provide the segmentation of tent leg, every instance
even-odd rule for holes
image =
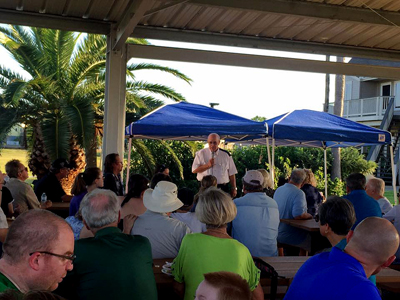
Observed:
[[[270,172],[272,175],[271,170],[272,170],[271,165],[271,155],[269,145],[269,140],[267,135],[266,140],[267,153],[268,157],[268,163],[270,170]],[[272,181],[274,185],[274,179],[272,176]]]
[[[273,184],[275,187],[275,183],[274,178],[275,178],[274,171],[274,164],[275,148],[275,139],[272,139],[272,156],[271,161],[272,159],[271,175]]]
[[[327,151],[325,147],[324,150],[324,173],[325,189],[325,198],[326,200],[328,196],[327,179]]]
[[[394,204],[397,205],[398,203],[398,201],[396,189],[396,175],[394,162],[393,147],[394,146],[390,145],[390,155],[391,159],[392,177],[392,184],[394,196]]]
[[[125,193],[128,193],[128,184],[129,180],[130,164],[131,157],[132,143],[132,139],[130,136],[129,140],[128,149],[128,158],[127,163],[126,176],[126,180]]]

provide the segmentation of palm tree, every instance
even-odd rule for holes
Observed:
[[[86,35],[50,29],[32,28],[11,25],[7,27],[0,27],[0,43],[28,74],[30,78],[25,78],[21,75],[0,65],[0,87],[3,91],[0,100],[0,138],[6,134],[14,124],[23,123],[33,128],[35,141],[29,165],[35,175],[40,176],[48,167],[50,161],[58,157],[70,158],[76,157],[76,173],[83,169],[86,163],[82,158],[83,148],[87,151],[93,146],[95,131],[95,124],[101,124],[104,110],[105,68],[106,58],[106,37],[98,35]],[[127,110],[139,114],[153,104],[160,102],[152,95],[157,94],[178,101],[185,101],[184,97],[168,87],[135,80],[134,72],[143,69],[152,69],[167,72],[190,83],[191,79],[176,70],[151,64],[128,64],[127,69]],[[128,42],[146,44],[146,40],[129,38]]]

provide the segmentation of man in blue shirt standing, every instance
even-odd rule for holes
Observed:
[[[300,300],[318,300],[316,299],[334,300],[338,299],[345,300],[363,299],[376,300],[381,299],[379,291],[373,283],[368,280],[371,275],[376,274],[382,269],[390,265],[396,257],[394,256],[399,244],[399,237],[396,229],[390,222],[384,219],[376,217],[369,217],[360,223],[353,232],[352,230],[347,237],[348,243],[344,251],[341,251],[338,247],[333,247],[331,252],[325,252],[314,256],[307,260],[297,273],[284,299],[289,300],[293,299]]]
[[[353,229],[363,220],[368,217],[376,216],[377,217],[382,217],[381,209],[377,201],[372,198],[373,197],[368,196],[365,190],[366,183],[366,179],[364,175],[359,173],[353,173],[346,178],[346,190],[348,194],[342,197],[348,200],[353,204],[355,210],[356,216],[356,221],[352,228]]]

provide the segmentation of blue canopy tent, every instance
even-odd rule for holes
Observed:
[[[329,148],[354,146],[353,147],[372,145],[378,145],[391,144],[391,135],[389,132],[361,124],[332,114],[303,109],[305,110],[296,110],[265,121],[267,125],[269,139],[272,139],[272,167],[274,164],[274,151],[275,146],[319,147],[324,149],[325,189],[325,194],[327,194],[327,184],[326,179],[327,175],[326,160],[326,149]],[[265,139],[256,137],[247,137],[243,143],[261,144],[265,144]],[[393,184],[394,192],[395,190],[395,181],[393,155],[393,148],[390,147],[391,153]]]
[[[222,139],[229,139],[235,141],[242,140],[250,136],[257,138],[265,137],[267,132],[265,123],[250,120],[209,107],[185,102],[165,105],[147,114],[137,121],[130,124],[125,130],[125,135],[129,137],[129,146],[128,167],[130,162],[130,155],[132,138],[141,139],[175,140],[198,141],[206,141],[209,134],[214,132],[219,134]],[[129,167],[127,171],[129,175]]]
[[[222,139],[241,140],[251,135],[258,137],[266,136],[266,125],[262,122],[258,122],[250,120],[209,107],[185,102],[179,102],[179,103],[164,105],[144,116],[142,118],[126,127],[125,135],[133,138],[142,139],[181,140],[187,140],[194,141],[207,140],[208,134],[216,132],[220,135]]]

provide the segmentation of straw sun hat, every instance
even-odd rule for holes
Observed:
[[[177,186],[173,183],[165,181],[161,181],[157,183],[154,189],[147,189],[144,194],[143,202],[145,207],[149,210],[154,212],[165,213],[174,211],[183,206],[183,203],[178,199],[177,194]]]

